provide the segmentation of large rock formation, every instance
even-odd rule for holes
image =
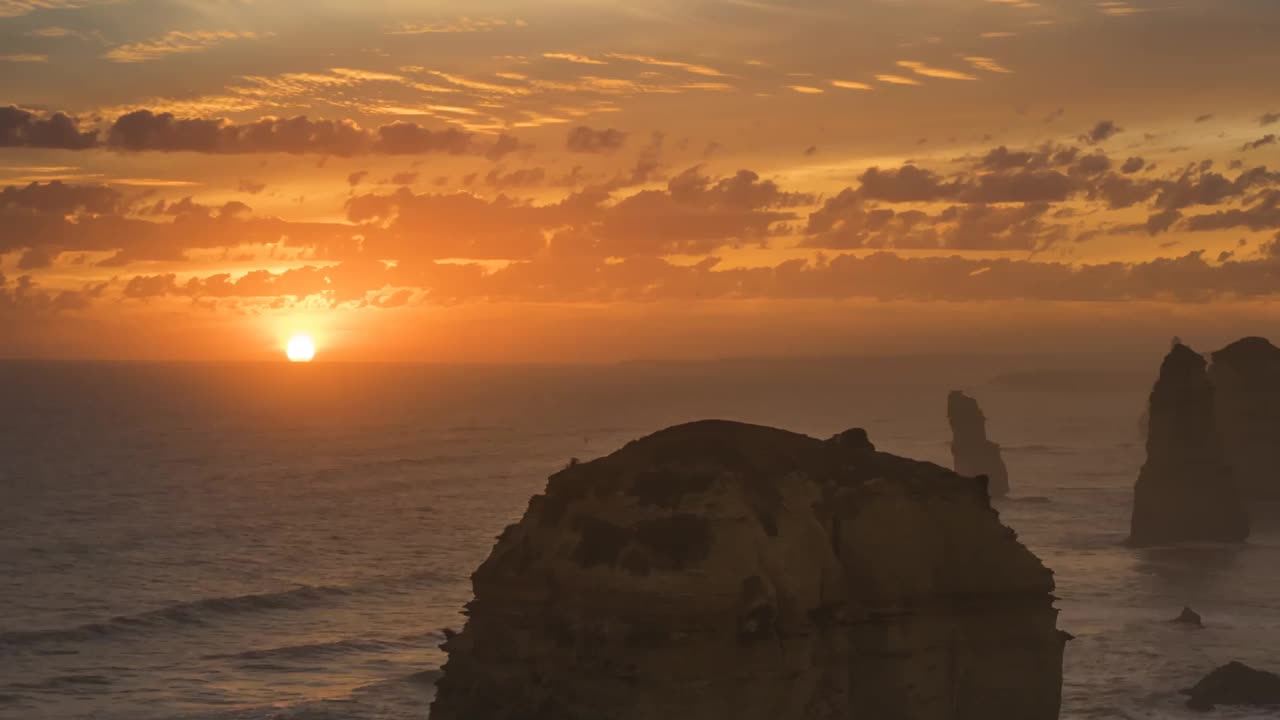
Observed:
[[[1210,710],[1219,705],[1233,705],[1263,707],[1280,707],[1280,677],[1272,673],[1252,668],[1239,662],[1234,661],[1216,669],[1191,688],[1182,692],[1190,696],[1187,703],[1189,707],[1199,710]]]
[[[1064,635],[1056,629],[1052,574],[998,519],[982,483],[934,465],[877,452],[860,429],[824,441],[770,428],[716,420],[673,427],[629,444],[608,457],[571,466],[551,477],[545,494],[533,497],[521,522],[506,529],[474,577],[466,627],[443,644],[449,655],[431,712],[431,720],[723,720],[991,720],[1050,720],[1058,717]]]
[[[1264,338],[1248,337],[1235,342],[1213,354],[1209,374],[1215,389],[1215,408],[1216,422],[1229,463],[1233,466],[1241,494],[1247,500],[1280,500],[1280,350]]]
[[[1243,541],[1249,534],[1248,520],[1238,493],[1232,470],[1226,460],[1214,421],[1214,391],[1206,372],[1206,360],[1186,346],[1177,342],[1163,361],[1159,377],[1150,396],[1147,458],[1135,487],[1129,544],[1148,545],[1182,541]]]
[[[951,447],[954,469],[959,474],[971,477],[983,475],[988,478],[988,489],[992,497],[1000,497],[1008,494],[1009,486],[1007,471],[1000,450],[1000,446],[986,438],[986,419],[976,400],[959,391],[952,391],[948,397],[948,416],[953,436]]]

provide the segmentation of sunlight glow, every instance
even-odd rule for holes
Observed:
[[[313,360],[315,355],[316,350],[314,342],[309,335],[294,335],[288,342],[286,348],[286,356],[290,362],[309,362]]]

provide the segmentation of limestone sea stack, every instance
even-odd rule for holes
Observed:
[[[1240,492],[1245,500],[1280,501],[1280,350],[1262,337],[1246,337],[1212,354],[1209,375],[1215,389],[1215,412],[1217,425],[1228,461],[1234,468]]]
[[[605,458],[571,465],[550,478],[545,494],[533,497],[521,521],[507,528],[473,578],[474,595],[464,629],[442,645],[448,654],[430,716],[434,720],[779,720],[991,720],[1052,720],[1058,718],[1065,634],[1056,630],[1052,573],[999,521],[982,483],[938,466],[877,452],[861,429],[824,441],[772,428],[721,421],[704,421],[670,428],[631,443]]]
[[[1185,345],[1177,342],[1163,361],[1158,379],[1150,396],[1147,457],[1135,486],[1129,544],[1140,546],[1186,541],[1242,542],[1249,535],[1249,524],[1231,468],[1227,462],[1214,420],[1214,390],[1206,372],[1206,360]]]
[[[1007,470],[1002,457],[999,445],[989,440],[986,433],[986,419],[977,401],[960,391],[952,391],[948,397],[948,415],[953,437],[951,444],[954,469],[958,474],[971,477],[986,476],[988,480],[988,491],[993,498],[1008,495],[1009,485]]]
[[[1189,697],[1187,705],[1193,709],[1205,711],[1214,709],[1218,705],[1226,705],[1280,708],[1280,675],[1253,668],[1237,661],[1217,668],[1191,688],[1183,691]]]

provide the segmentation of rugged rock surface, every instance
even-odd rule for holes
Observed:
[[[1000,497],[1008,494],[1009,486],[1007,470],[1000,452],[1000,446],[986,438],[986,419],[976,400],[959,391],[952,391],[948,397],[948,415],[953,437],[951,444],[954,469],[958,474],[971,477],[984,476],[988,477],[988,489],[992,497]]]
[[[431,720],[723,720],[837,720],[873,718],[880,720],[1050,720],[1058,717],[1064,634],[1056,630],[1052,574],[998,519],[982,483],[937,466],[877,452],[860,429],[824,441],[771,428],[712,420],[670,428],[631,443],[605,458],[568,467],[550,478],[545,494],[533,497],[521,522],[506,529],[476,574],[466,627],[443,644],[449,655],[431,712]]]
[[[1255,669],[1235,661],[1216,669],[1184,693],[1190,696],[1187,705],[1196,710],[1211,710],[1217,705],[1237,705],[1261,707],[1280,706],[1280,677],[1272,673]]]
[[[1189,607],[1184,607],[1178,617],[1175,618],[1170,622],[1187,625],[1198,628],[1204,628],[1201,616],[1195,611]]]
[[[1228,460],[1235,470],[1240,492],[1246,500],[1280,500],[1280,350],[1263,338],[1249,336],[1213,353],[1209,374],[1215,389],[1215,415],[1218,428]]]
[[[1214,391],[1206,372],[1206,360],[1185,345],[1177,343],[1165,358],[1150,399],[1147,457],[1135,486],[1129,544],[1141,546],[1183,541],[1242,541],[1249,535],[1249,523],[1238,492],[1232,470],[1226,460],[1214,419]]]

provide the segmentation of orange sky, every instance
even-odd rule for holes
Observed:
[[[1108,1],[1022,0],[544,0],[532,2],[369,0],[0,0],[0,357],[247,359],[278,357],[289,334],[312,333],[325,359],[562,362],[762,354],[1128,349],[1178,334],[1270,333],[1280,272],[1280,5],[1271,0]]]

